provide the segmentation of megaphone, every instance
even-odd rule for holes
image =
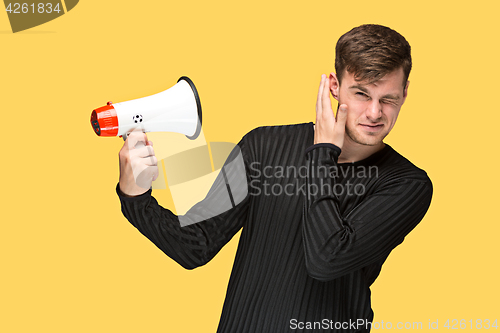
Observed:
[[[182,133],[192,140],[196,139],[200,133],[201,129],[202,115],[200,99],[196,88],[193,82],[187,77],[183,76],[178,80],[176,85],[162,92],[149,96],[115,104],[108,102],[106,106],[101,107],[94,110],[91,115],[91,124],[95,133],[99,136],[119,136],[126,139],[127,134],[135,128],[139,128],[144,132],[158,132],[162,131]]]

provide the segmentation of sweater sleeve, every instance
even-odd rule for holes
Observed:
[[[209,262],[221,249],[242,227],[247,219],[248,203],[250,199],[248,192],[248,163],[243,138],[233,150],[222,168],[225,172],[220,172],[205,198],[189,210],[182,218],[183,222],[170,210],[162,207],[152,195],[152,189],[137,197],[125,197],[117,185],[116,190],[121,203],[121,211],[130,223],[167,255],[186,269],[193,269]],[[235,168],[236,163],[227,163],[237,160],[236,155],[241,153],[244,165]],[[223,210],[219,208],[227,203],[220,203],[231,196],[230,208]],[[231,188],[235,193],[246,194],[235,202],[231,194]],[[185,223],[191,219],[192,223]]]
[[[335,177],[326,177],[326,174],[318,174],[318,170],[336,166],[340,152],[339,148],[330,144],[319,144],[309,147],[306,151],[308,172],[306,182],[306,195],[304,211],[303,237],[307,269],[310,276],[322,281],[332,280],[376,262],[385,259],[388,255],[421,220],[429,208],[433,190],[431,181],[427,176],[421,177],[395,176],[381,184],[375,191],[371,191],[357,206],[346,214],[342,215],[339,208],[339,200],[334,191],[322,191],[325,185],[333,189],[336,183]]]

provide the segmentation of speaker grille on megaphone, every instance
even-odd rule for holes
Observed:
[[[187,77],[183,76],[178,80],[176,85],[162,92],[149,96],[124,102],[114,104],[110,102],[105,106],[93,110],[91,117],[91,124],[95,133],[99,136],[123,136],[132,131],[133,129],[138,128],[145,132],[174,132],[181,133],[193,140],[197,138],[201,130],[202,117],[201,102],[196,88],[193,82]]]

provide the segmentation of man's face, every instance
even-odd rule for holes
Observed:
[[[381,143],[383,139],[387,136],[394,126],[401,108],[407,96],[408,82],[403,90],[402,84],[404,76],[402,68],[400,68],[386,75],[375,83],[368,84],[354,80],[354,75],[345,71],[340,86],[334,72],[330,76],[330,87],[333,97],[338,100],[339,104],[346,104],[348,107],[346,125],[346,139],[358,144],[373,146]]]

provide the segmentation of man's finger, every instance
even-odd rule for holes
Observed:
[[[134,176],[136,185],[144,189],[148,189],[151,187],[151,183],[157,176],[158,170],[156,166],[149,166],[144,169],[139,173],[138,174],[134,173]]]
[[[139,148],[136,148],[134,152],[134,156],[137,156],[141,158],[145,158],[150,156],[154,156],[154,150],[152,146],[148,145],[149,146],[143,146]]]
[[[326,77],[324,81],[323,91],[322,102],[322,107],[324,108],[322,111],[322,115],[325,117],[332,117],[332,109],[330,97],[329,81]]]
[[[317,101],[316,106],[316,118],[318,119],[322,114],[322,99],[324,83],[324,79],[325,75],[323,74],[322,73],[320,84],[318,91]]]
[[[144,146],[147,144],[148,140],[146,134],[141,131],[133,130],[128,136],[126,141],[129,149],[133,149],[138,145],[136,144],[140,143],[138,149],[140,146]]]
[[[340,105],[340,106],[336,116],[336,126],[339,126],[341,130],[342,129],[345,129],[345,127],[347,116],[347,112],[348,108],[346,104],[345,104]]]
[[[143,159],[143,163],[148,166],[157,166],[158,164],[158,162],[156,156],[150,156],[147,158]]]

